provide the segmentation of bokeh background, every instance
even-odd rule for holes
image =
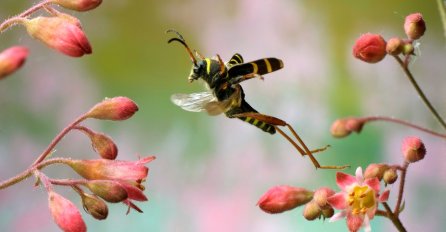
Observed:
[[[352,57],[351,48],[356,38],[366,32],[381,33],[386,40],[393,36],[404,36],[403,19],[408,13],[421,12],[427,23],[427,32],[421,39],[417,57],[411,65],[414,75],[442,116],[446,114],[445,76],[444,71],[446,42],[435,1],[416,0],[408,1],[364,0],[359,1],[255,0],[210,1],[198,0],[133,1],[105,0],[99,8],[85,13],[69,12],[80,19],[94,50],[92,55],[77,59],[66,57],[29,38],[23,27],[17,26],[1,35],[1,49],[17,44],[28,46],[31,53],[26,65],[18,73],[0,82],[0,179],[4,180],[24,170],[40,153],[60,130],[75,118],[105,97],[126,96],[137,102],[141,110],[132,118],[124,122],[88,121],[84,125],[109,134],[119,146],[119,159],[136,160],[138,156],[157,155],[157,160],[151,163],[147,187],[150,202],[139,204],[144,214],[133,212],[126,216],[126,208],[123,204],[111,205],[108,220],[98,222],[83,212],[89,231],[346,231],[345,222],[307,221],[302,217],[302,207],[276,216],[267,214],[256,207],[257,200],[269,187],[284,184],[315,189],[321,186],[336,188],[334,170],[316,170],[307,158],[303,158],[280,135],[272,136],[238,120],[183,111],[170,102],[170,94],[202,91],[202,84],[188,84],[187,79],[191,66],[188,56],[179,44],[167,44],[166,29],[175,28],[182,33],[190,45],[206,56],[220,55],[226,61],[237,51],[248,61],[264,57],[283,58],[285,69],[266,75],[264,81],[256,79],[243,83],[248,102],[259,111],[282,118],[292,124],[310,147],[333,146],[318,157],[322,164],[352,165],[346,172],[353,173],[357,166],[365,167],[372,162],[402,163],[401,142],[408,135],[420,136],[427,146],[428,154],[424,160],[410,167],[405,195],[406,207],[400,218],[410,231],[442,231],[446,225],[444,218],[446,187],[446,145],[444,140],[397,125],[376,122],[366,126],[362,132],[343,139],[333,139],[329,133],[330,124],[336,119],[347,116],[385,115],[403,119],[443,132],[441,128],[421,101],[395,61],[388,57],[378,64],[366,64]],[[41,188],[34,188],[32,178],[0,192],[0,231],[58,231],[48,211],[46,192]],[[60,143],[54,156],[89,159],[96,158],[87,138],[82,133],[72,132]],[[31,6],[35,1],[2,0],[0,10],[2,20]],[[391,221],[378,217],[371,222],[375,231],[394,231]],[[71,171],[55,165],[44,172],[53,177],[76,177]],[[81,208],[79,197],[67,188],[56,188],[58,192],[68,197]],[[393,206],[397,186],[393,186],[391,196]]]

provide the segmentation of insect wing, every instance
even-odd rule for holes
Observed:
[[[210,92],[198,92],[200,93],[182,94],[175,94],[171,96],[171,101],[176,105],[187,111],[196,112],[201,112],[206,111],[205,107],[208,103],[217,101],[216,97]]]

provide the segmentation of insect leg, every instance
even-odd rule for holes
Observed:
[[[278,132],[294,146],[299,153],[303,156],[308,155],[313,164],[316,168],[325,169],[343,169],[349,167],[348,165],[339,166],[331,165],[320,165],[316,158],[314,157],[313,153],[320,152],[326,150],[328,146],[311,151],[306,145],[293,128],[293,127],[286,122],[280,119],[275,117],[262,114],[249,112],[250,113],[242,113],[233,116],[240,117],[251,117],[269,124],[273,125]],[[286,126],[291,132],[299,144],[298,144],[289,136],[283,131],[278,126]]]

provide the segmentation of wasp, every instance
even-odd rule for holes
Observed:
[[[202,92],[186,94],[175,94],[171,96],[172,102],[176,105],[187,111],[196,112],[206,112],[212,116],[224,114],[229,118],[237,118],[254,126],[268,133],[273,134],[277,131],[289,141],[299,152],[303,156],[308,155],[316,168],[329,169],[341,169],[348,166],[321,166],[312,154],[324,150],[329,146],[311,151],[308,148],[289,124],[279,118],[259,113],[246,102],[244,92],[240,83],[247,80],[255,78],[259,78],[263,79],[263,75],[282,69],[284,66],[282,60],[275,58],[265,58],[252,61],[245,63],[242,56],[238,53],[234,54],[228,62],[224,63],[218,54],[213,58],[208,58],[203,56],[194,49],[195,55],[189,47],[181,34],[171,28],[167,33],[174,33],[178,36],[168,40],[168,43],[175,41],[183,45],[188,53],[192,63],[192,68],[188,78],[189,83],[201,79],[205,82],[206,91]],[[297,143],[277,126],[287,126],[298,142]]]

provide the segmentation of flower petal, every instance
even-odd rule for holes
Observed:
[[[375,177],[376,178],[370,178],[365,180],[364,183],[365,184],[372,188],[376,193],[379,193],[380,189],[380,184],[379,179]]]
[[[330,222],[332,222],[340,220],[344,218],[345,218],[346,214],[346,211],[342,211],[338,213],[337,213],[330,218],[329,221]]]
[[[348,214],[347,215],[347,225],[350,231],[354,231],[354,232],[358,231],[363,224],[364,220],[364,216],[360,214],[355,215],[350,213]]]
[[[355,174],[356,176],[356,180],[358,184],[362,184],[364,180],[362,168],[360,167],[359,166],[356,170]]]
[[[333,207],[340,210],[345,209],[347,206],[346,197],[346,193],[340,192],[339,192],[327,198],[327,202]]]
[[[369,217],[366,215],[364,219],[363,226],[364,224],[364,231],[367,232],[371,232],[371,229]]]
[[[379,202],[383,202],[387,201],[389,197],[390,191],[391,190],[387,189],[383,191],[383,192],[379,197]]]
[[[355,177],[351,175],[340,172],[337,172],[336,175],[336,182],[340,189],[344,191],[346,191],[346,187],[351,185],[357,182]]]

